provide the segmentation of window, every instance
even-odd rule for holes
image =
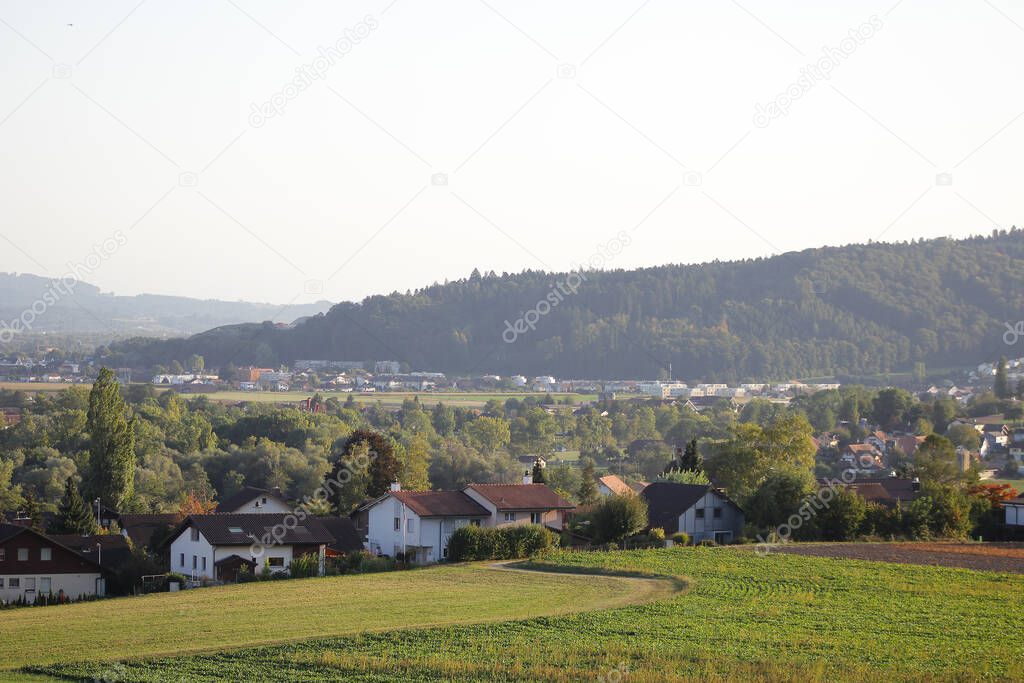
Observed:
[[[703,508],[699,508],[695,510],[695,514],[697,519],[703,519],[705,516],[705,511]]]
[[[20,588],[20,579],[18,578],[10,578],[8,584],[9,588]]]
[[[207,557],[203,556],[201,562],[201,567],[204,572],[207,570]]]
[[[401,520],[399,517],[395,517],[394,520],[394,530],[396,531],[400,531],[401,527]]]
[[[543,513],[537,512],[532,512],[530,519],[531,523],[536,524],[541,524],[542,522]]]
[[[0,579],[0,589],[4,588],[4,580],[1,576]]]
[[[51,577],[44,577],[40,579],[40,592],[42,593],[49,594],[51,591]]]
[[[516,519],[516,513],[514,512],[505,512],[504,515],[504,521],[515,521]]]
[[[40,548],[40,561],[52,561],[52,548]]]
[[[190,540],[194,542],[199,541],[199,530],[193,526],[190,530]]]
[[[448,547],[444,548],[444,549],[442,554],[444,558],[447,558],[448,556]],[[2,583],[0,583],[0,587],[2,587]],[[0,579],[1,582],[3,580],[1,579]]]
[[[185,557],[184,553],[180,553],[180,559],[179,563],[180,567],[184,568],[185,566]]]
[[[239,534],[243,533],[243,531],[241,527],[234,526],[230,526],[227,530],[231,533]],[[199,539],[194,539],[197,540]]]
[[[268,566],[275,568],[284,568],[284,558],[279,556],[278,556],[268,558]]]
[[[717,519],[722,517],[722,508],[720,507],[716,507],[713,511],[713,517]]]
[[[262,500],[262,504],[265,505],[266,505],[268,501],[267,497],[263,497]]]
[[[18,561],[28,561],[28,548],[18,548],[17,553],[17,557]]]
[[[25,578],[24,583],[24,589],[27,591],[34,591],[36,587],[36,579],[33,577],[29,578]]]
[[[197,569],[198,560],[197,556],[193,555],[192,558],[192,568],[193,570]]]
[[[407,519],[406,524],[406,531],[410,533],[414,532],[414,520],[412,519]]]
[[[5,561],[6,557],[6,552],[4,548],[0,548],[0,561]]]

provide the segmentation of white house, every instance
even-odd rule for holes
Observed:
[[[496,526],[511,524],[540,524],[557,530],[562,528],[564,512],[575,507],[542,484],[472,484],[460,491],[402,491],[396,482],[389,492],[362,507],[359,512],[366,515],[366,548],[375,553],[397,557],[399,552],[418,563],[431,563],[446,559],[450,537],[457,529],[467,525]]]
[[[650,528],[661,527],[667,535],[682,531],[688,534],[693,542],[712,540],[718,543],[730,543],[742,535],[745,519],[743,511],[723,493],[708,485],[696,485],[665,482],[654,482],[645,487],[639,495],[647,502]]]
[[[293,559],[313,553],[318,559],[319,573],[323,573],[327,545],[335,544],[335,538],[317,518],[309,517],[300,520],[288,514],[262,513],[257,514],[206,514],[189,516],[172,533],[165,544],[169,549],[169,571],[182,574],[196,581],[205,580],[233,581],[237,579],[238,572],[244,565],[251,572],[260,572],[265,566],[272,572],[286,572]]]
[[[448,542],[452,534],[463,526],[484,524],[490,514],[487,510],[459,491],[403,491],[395,484],[390,492],[365,506],[368,515],[366,547],[372,552],[394,557],[401,553],[418,563],[431,563],[446,558]]]
[[[292,508],[283,497],[280,488],[266,489],[247,486],[218,504],[216,513],[258,513],[262,514],[291,512]]]

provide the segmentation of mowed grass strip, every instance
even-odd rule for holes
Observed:
[[[651,597],[648,587],[625,579],[580,577],[512,571],[481,565],[454,565],[399,572],[253,583],[52,607],[14,609],[0,612],[0,640],[3,644],[0,672],[30,665],[88,660],[99,661],[232,648],[324,636],[421,626],[501,620],[619,606]]]
[[[1024,630],[1024,576],[966,570],[774,554],[764,557],[747,551],[727,548],[686,548],[669,550],[601,553],[556,553],[539,564],[555,571],[610,571],[689,576],[689,590],[664,600],[623,608],[509,622],[394,631],[227,652],[125,663],[121,680],[149,682],[239,680],[324,681],[536,681],[623,680],[629,683],[703,681],[939,681],[1024,680],[1024,641],[1014,635]],[[86,663],[49,670],[56,674],[84,677],[102,675],[102,667]],[[435,609],[448,609],[443,599]]]

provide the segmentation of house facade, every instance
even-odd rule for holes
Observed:
[[[52,539],[27,527],[0,523],[0,601],[8,603],[20,600],[32,602],[39,596],[63,596],[75,600],[85,597],[102,596],[106,594],[106,573],[96,560],[90,559]]]
[[[542,484],[499,485],[495,484],[472,484],[459,491],[403,491],[396,482],[388,493],[365,505],[356,513],[366,519],[366,548],[376,554],[396,556],[400,553],[415,563],[424,564],[442,561],[447,558],[449,540],[457,529],[470,525],[493,527],[514,524],[538,524],[557,530],[562,529],[565,513],[575,507]]]
[[[745,522],[745,512],[722,492],[709,485],[697,485],[666,482],[653,482],[639,494],[648,504],[649,528],[663,528],[667,536],[680,531],[689,535],[692,542],[711,540],[721,544],[733,542],[742,535]]]
[[[323,574],[327,546],[335,544],[336,539],[317,518],[309,517],[303,520],[296,520],[285,514],[264,513],[255,514],[216,513],[189,516],[171,534],[165,544],[169,551],[169,571],[182,574],[194,581],[232,581],[237,579],[237,572],[244,566],[251,572],[261,572],[265,566],[272,573],[286,573],[293,560],[302,556],[316,555],[319,573]]]
[[[425,491],[419,492],[403,491],[393,487],[392,491],[366,506],[368,515],[366,548],[374,553],[396,557],[400,553],[417,563],[432,563],[446,559],[448,543],[452,534],[459,528],[470,525],[484,525],[490,514],[487,509],[459,491]]]

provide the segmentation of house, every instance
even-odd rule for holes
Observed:
[[[720,490],[708,485],[683,484],[668,482],[654,482],[645,487],[640,495],[648,505],[649,528],[662,528],[667,536],[680,531],[688,534],[693,542],[712,540],[718,543],[730,543],[742,535],[745,519],[744,511]]]
[[[388,493],[364,506],[368,514],[366,546],[371,552],[395,557],[401,553],[416,563],[430,563],[439,561],[447,557],[448,543],[453,533],[459,528],[470,525],[482,526],[490,514],[488,510],[460,491],[403,491],[396,483]]]
[[[8,603],[20,600],[32,602],[37,596],[46,595],[62,596],[71,599],[106,595],[107,572],[96,559],[87,557],[82,553],[26,526],[6,524],[0,524],[0,602]]]
[[[291,514],[275,513],[243,514],[225,513],[190,515],[173,531],[163,545],[169,549],[169,571],[189,576],[194,580],[233,581],[243,566],[255,573],[265,566],[272,572],[286,572],[293,559],[312,554],[317,556],[319,563],[319,574],[323,573],[327,546],[337,541],[318,518],[310,517],[300,520]]]
[[[219,503],[215,512],[220,513],[285,513],[292,512],[293,508],[287,503],[278,487],[267,489],[245,486],[239,491]]]
[[[126,514],[120,516],[121,535],[129,540],[138,548],[148,548],[154,550],[161,545],[167,533],[173,530],[181,521],[181,515],[176,513],[146,514]]]
[[[1018,497],[1013,499],[1007,500],[1002,503],[1005,513],[1005,524],[1008,526],[1024,526],[1024,497]]]
[[[470,484],[460,491],[403,491],[397,482],[392,485],[391,491],[361,506],[356,514],[366,519],[366,547],[373,553],[395,556],[401,553],[416,563],[429,563],[445,560],[451,535],[459,528],[470,525],[483,526],[500,526],[510,524],[540,524],[557,531],[563,528],[565,512],[576,507],[542,484],[532,484],[527,476],[523,484]]]
[[[565,514],[576,506],[562,498],[544,484],[533,484],[531,475],[527,474],[524,478],[522,484],[471,484],[464,488],[463,492],[488,511],[491,515],[484,521],[484,526],[502,526],[508,524],[541,524],[559,531],[564,525]]]
[[[620,495],[632,493],[635,491],[626,482],[616,475],[607,475],[598,478],[597,482],[598,492],[601,496]]]
[[[920,482],[917,478],[909,479],[893,476],[888,477],[859,478],[846,485],[846,488],[856,493],[869,502],[883,505],[887,507],[893,507],[911,502],[921,495],[921,487]],[[829,482],[818,482],[823,486],[829,486]]]
[[[851,443],[843,448],[840,455],[839,461],[851,469],[869,471],[876,470],[882,468],[881,454],[874,445],[866,443]]]

